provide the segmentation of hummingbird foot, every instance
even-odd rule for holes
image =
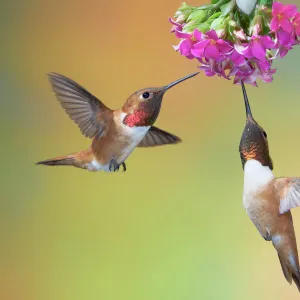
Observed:
[[[127,172],[125,171],[127,170],[125,162],[124,162],[121,164],[123,168],[123,172]]]
[[[127,171],[126,170],[126,164],[124,162],[120,164],[117,163],[115,159],[112,159],[109,166],[109,170],[112,172],[116,172],[119,171],[121,165],[123,168],[123,172]]]
[[[112,159],[110,162],[109,169],[111,172],[115,172],[119,171],[120,166],[121,165],[117,163],[115,159]]]

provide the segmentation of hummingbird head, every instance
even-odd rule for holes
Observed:
[[[249,160],[254,159],[260,162],[264,166],[268,166],[273,171],[273,165],[271,157],[270,157],[268,144],[267,135],[265,131],[254,119],[252,115],[251,110],[243,81],[242,82],[242,87],[245,105],[246,111],[246,123],[241,139],[240,143],[239,148],[240,155],[243,167],[244,168],[245,163]]]
[[[200,72],[196,72],[173,82],[167,85],[162,87],[150,88],[145,88],[138,91],[129,96],[129,97],[123,106],[122,111],[126,113],[126,117],[123,119],[123,123],[131,127],[136,126],[151,126],[156,120],[160,111],[162,100],[165,92],[174,86],[198,74]]]

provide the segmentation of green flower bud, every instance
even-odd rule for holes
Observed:
[[[181,24],[186,22],[192,12],[196,11],[196,7],[194,7],[187,5],[184,1],[182,5],[175,14],[174,17],[176,22]]]
[[[220,18],[216,18],[211,24],[210,28],[215,30],[224,29],[225,25],[224,20],[226,19],[223,17],[218,17]]]
[[[197,10],[193,12],[189,15],[189,16],[187,20],[188,21],[193,21],[201,23],[204,19],[206,16],[207,11],[205,10]]]

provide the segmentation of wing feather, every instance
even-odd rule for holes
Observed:
[[[165,131],[153,126],[152,126],[147,133],[138,146],[139,147],[151,147],[163,145],[172,144],[176,144],[182,141],[179,137],[178,137]]]
[[[83,134],[87,137],[93,138],[96,135],[100,135],[105,129],[105,122],[101,122],[101,115],[112,111],[107,107],[98,99],[74,81],[62,75],[55,73],[48,74],[49,78],[52,88],[58,99],[61,105],[67,113],[72,120],[77,124]]]
[[[277,190],[280,196],[280,206],[279,210],[280,214],[282,214],[292,209],[293,208],[300,206],[300,178],[295,177],[293,178],[284,177],[280,178],[277,178],[275,183],[275,187]]]

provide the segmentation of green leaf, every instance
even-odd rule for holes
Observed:
[[[217,12],[213,14],[207,21],[209,22],[210,20],[210,23],[215,19],[219,17],[222,13],[221,12]]]
[[[219,0],[211,0],[211,4],[215,4],[219,2]]]
[[[195,21],[196,22],[200,22],[204,19],[206,15],[206,11],[202,10],[197,10],[190,14],[190,15],[187,20],[189,22],[191,20]]]

